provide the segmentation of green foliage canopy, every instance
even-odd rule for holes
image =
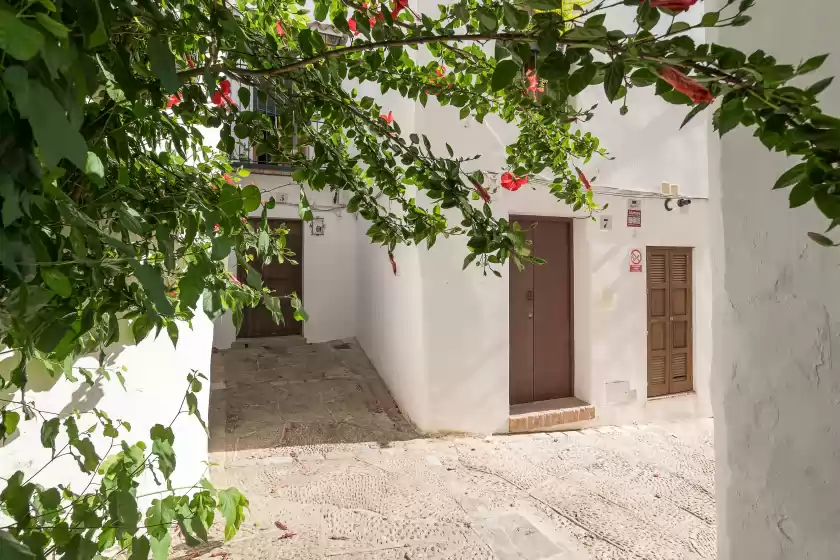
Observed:
[[[397,244],[426,242],[430,248],[440,236],[466,235],[469,251],[465,261],[495,272],[509,259],[536,262],[515,224],[495,215],[482,172],[463,170],[470,156],[434,152],[428,138],[402,134],[400,127],[373,98],[358,95],[348,81],[371,82],[419,103],[451,105],[480,122],[491,113],[516,126],[521,134],[507,149],[507,167],[514,177],[547,172],[554,178],[547,188],[561,202],[590,214],[599,208],[578,165],[607,153],[584,127],[596,108],[576,108],[571,100],[587,87],[598,87],[626,113],[629,90],[648,87],[665,102],[689,107],[686,122],[708,108],[721,135],[739,126],[749,128],[767,148],[801,158],[773,187],[790,189],[791,207],[814,202],[834,227],[840,218],[840,119],[822,113],[816,99],[831,83],[830,77],[804,87],[790,82],[820,68],[825,55],[791,65],[760,51],[745,53],[721,45],[697,43],[688,33],[698,28],[748,25],[753,0],[733,1],[689,24],[683,12],[703,8],[691,0],[601,0],[579,5],[559,0],[459,0],[418,15],[402,1],[315,0],[311,15],[301,1],[1,0],[0,15],[0,345],[15,353],[17,367],[0,383],[20,397],[3,402],[0,436],[15,433],[21,418],[42,422],[41,442],[55,457],[75,457],[81,471],[101,481],[95,490],[39,487],[36,474],[17,473],[7,480],[0,504],[11,520],[0,532],[2,558],[96,558],[126,552],[132,558],[167,558],[174,524],[190,545],[203,542],[218,510],[230,539],[242,522],[247,501],[236,489],[218,490],[205,481],[180,493],[169,481],[176,464],[172,426],[155,425],[146,443],[115,442],[130,426],[95,409],[90,427],[79,430],[80,415],[52,418],[26,400],[27,369],[38,363],[71,380],[124,375],[104,365],[105,348],[119,339],[120,323],[128,321],[136,342],[164,329],[176,345],[179,322],[189,322],[198,308],[212,318],[228,310],[240,324],[244,307],[263,303],[281,321],[283,298],[289,299],[298,319],[306,317],[295,294],[271,294],[251,264],[255,254],[264,261],[290,258],[283,229],[270,229],[266,217],[275,202],[247,184],[248,171],[231,167],[229,155],[243,138],[272,161],[293,165],[295,179],[315,190],[347,191],[349,208],[370,222],[368,236],[391,252]],[[148,471],[167,485],[143,515],[138,506],[138,477]],[[608,14],[617,9],[635,9],[636,30],[608,28]],[[194,371],[180,413],[199,416],[196,397],[203,376]],[[73,367],[77,357],[94,354],[104,362],[95,373]],[[225,261],[232,252],[247,274],[244,283],[228,274]],[[310,24],[329,21],[342,40],[332,42]],[[106,451],[96,449],[90,435],[98,430],[114,444]],[[206,146],[206,129],[220,130],[218,146]],[[279,117],[270,120],[258,107],[272,101]],[[262,207],[263,220],[255,228],[245,218]],[[433,61],[421,65],[414,54],[426,48]],[[447,223],[445,208],[460,213],[460,224]],[[424,194],[425,206],[407,194],[407,185]],[[313,212],[302,195],[300,217],[310,219]],[[310,147],[311,158],[297,150],[300,141]],[[821,244],[833,243],[822,234],[811,234]]]

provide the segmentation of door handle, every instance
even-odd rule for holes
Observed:
[[[528,290],[526,295],[526,299],[531,302],[534,298],[533,297],[533,292],[532,290]]]

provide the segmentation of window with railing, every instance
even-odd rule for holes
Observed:
[[[243,138],[237,137],[231,157],[232,163],[254,169],[273,169],[294,166],[294,158],[289,158],[289,161],[278,161],[274,150],[267,149],[272,140],[276,141],[278,138],[265,129],[261,138],[251,136]],[[275,130],[281,129],[279,120],[282,116],[275,100],[260,93],[253,87],[249,87],[250,93],[251,105],[248,109],[266,116]],[[292,123],[291,145],[286,145],[283,151],[308,157],[308,148],[301,140],[296,125]]]
[[[278,161],[274,150],[266,149],[271,142],[275,142],[279,139],[268,131],[263,131],[262,138],[247,137],[242,138],[237,137],[230,158],[234,164],[254,169],[274,170],[293,167],[296,161],[310,157],[309,147],[302,137],[303,128],[296,123],[291,123],[291,142],[289,146],[288,121],[281,123],[283,107],[278,107],[276,99],[259,92],[256,87],[249,87],[250,97],[250,110],[267,116],[274,130],[285,130],[281,151],[292,155],[287,161]],[[308,26],[320,35],[329,47],[342,46],[348,39],[331,25],[312,22]],[[309,122],[305,128],[317,131],[320,126],[320,122]],[[290,90],[292,83],[288,83]]]

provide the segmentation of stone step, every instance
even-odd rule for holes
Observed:
[[[595,406],[573,397],[531,403],[511,405],[509,420],[509,433],[524,433],[557,430],[577,429],[589,426],[595,418]]]

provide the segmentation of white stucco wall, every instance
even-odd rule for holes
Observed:
[[[308,342],[313,343],[355,336],[356,318],[356,307],[355,298],[347,294],[356,294],[356,216],[347,214],[342,208],[334,208],[346,204],[347,196],[341,193],[338,205],[334,201],[334,193],[327,190],[318,192],[307,189],[307,197],[311,205],[326,209],[313,211],[315,216],[324,218],[325,234],[320,236],[312,235],[309,223],[303,223],[303,256],[301,264],[303,268],[303,305],[311,318],[303,325],[303,335]],[[299,199],[300,185],[294,182],[290,176],[260,174],[255,172],[241,181],[241,185],[256,184],[264,193],[264,200],[273,195],[277,201],[281,194],[285,194],[287,202],[278,204],[268,213],[271,218],[299,219],[297,206]],[[230,314],[225,314],[215,321],[213,345],[220,349],[228,349],[237,336]],[[236,269],[235,259],[232,255],[227,264],[232,271]],[[252,216],[261,216],[260,208]]]
[[[29,371],[30,381],[26,395],[27,401],[33,400],[37,409],[59,414],[63,421],[75,408],[84,413],[95,407],[107,412],[111,418],[130,422],[131,432],[122,431],[120,438],[132,443],[143,440],[151,448],[149,429],[157,423],[167,426],[177,414],[187,387],[186,376],[194,369],[210,378],[212,323],[202,312],[198,312],[192,322],[192,330],[185,324],[180,324],[180,337],[176,350],[164,331],[156,340],[151,336],[138,345],[131,344],[132,337],[126,325],[121,325],[121,342],[105,349],[110,370],[126,365],[124,390],[114,375],[110,381],[102,380],[90,388],[86,383],[71,383],[63,378],[53,379],[40,366]],[[173,424],[177,465],[173,478],[173,487],[191,486],[205,474],[208,449],[208,437],[197,420],[184,413]],[[50,452],[40,444],[41,420],[25,421],[21,418],[19,433],[7,439],[0,450],[0,476],[6,478],[18,469],[30,476],[49,461]],[[61,457],[33,480],[48,487],[59,483],[70,484],[75,491],[82,492],[90,477],[82,474],[72,457]],[[101,457],[108,451],[110,438],[104,438],[100,427],[92,438]],[[207,421],[209,382],[205,380],[203,389],[198,398],[198,408]],[[19,359],[5,355],[0,360],[0,375],[5,376]],[[81,431],[96,423],[94,415],[84,414],[77,422]],[[75,365],[95,371],[98,363],[94,358],[83,358]],[[148,476],[138,494],[157,489]],[[57,447],[61,448],[66,442],[63,426]],[[4,392],[1,398],[19,400],[20,395],[12,396]],[[119,439],[112,453],[119,452]]]
[[[667,212],[661,199],[642,199],[643,228],[626,228],[627,198],[602,194],[597,198],[610,206],[608,213],[615,219],[614,230],[603,231],[591,220],[574,221],[575,395],[595,405],[598,423],[614,423],[710,415],[709,392],[711,344],[711,302],[710,283],[711,265],[708,249],[708,203],[696,199],[688,209]],[[420,249],[430,422],[419,427],[428,431],[457,430],[482,433],[506,431],[509,412],[509,322],[508,267],[501,270],[503,277],[485,276],[475,267],[461,272],[461,264],[466,253],[465,240],[440,241],[431,251]],[[694,246],[694,393],[668,399],[648,401],[646,390],[646,274],[629,272],[629,252],[636,247],[644,254],[646,246]],[[501,191],[494,197],[494,212],[503,215],[572,216],[569,208],[553,199],[545,188],[513,192]],[[631,394],[621,398],[608,398],[606,383],[628,381]]]
[[[714,206],[721,208],[722,222],[714,229],[715,295],[715,335],[713,397],[715,415],[719,559],[726,560],[753,558],[790,560],[840,557],[840,440],[836,437],[840,418],[840,368],[835,360],[840,350],[840,301],[836,294],[840,279],[840,252],[819,247],[806,237],[807,231],[824,231],[827,222],[811,204],[795,210],[788,209],[788,191],[770,191],[777,177],[795,162],[768,152],[749,131],[737,130],[712,145],[718,157],[712,160],[712,173],[720,175],[720,192],[712,192]],[[721,33],[720,42],[751,51],[760,47],[787,63],[796,63],[818,53],[833,53],[822,70],[808,77],[808,85],[823,76],[840,74],[840,49],[835,26],[840,17],[840,3],[806,0],[792,4],[783,0],[761,0],[751,12],[754,18],[750,25]],[[821,94],[822,108],[830,114],[840,114],[840,92],[836,84]]]

